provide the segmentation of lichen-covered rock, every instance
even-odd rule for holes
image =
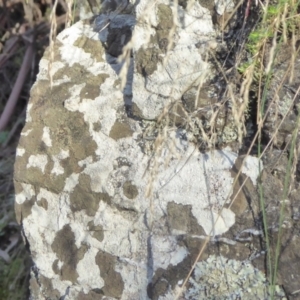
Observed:
[[[263,253],[259,253],[262,231],[256,228],[253,219],[260,212],[255,188],[259,170],[264,168],[255,157],[240,157],[229,148],[200,152],[195,135],[196,128],[182,126],[174,120],[178,117],[185,119],[195,112],[194,121],[202,122],[201,115],[212,116],[208,109],[191,105],[197,94],[197,85],[203,76],[209,78],[213,69],[206,59],[208,42],[215,37],[210,10],[196,0],[188,12],[183,0],[177,8],[167,1],[139,1],[138,5],[128,7],[121,1],[108,1],[93,26],[87,21],[79,22],[59,35],[55,44],[54,59],[49,70],[50,53],[48,49],[40,63],[40,72],[31,93],[26,122],[17,151],[15,170],[16,212],[34,261],[31,282],[31,299],[175,299],[179,289],[192,267],[201,247],[205,246],[206,236],[211,239],[181,297],[188,300],[203,295],[204,286],[210,286],[198,276],[202,270],[212,271],[208,264],[226,256],[232,272],[239,267],[239,274],[254,273],[244,279],[232,279],[241,289],[235,295],[242,298],[243,287],[256,289],[255,294],[268,298],[267,282],[262,273],[264,264],[250,268],[239,261],[253,262],[257,258],[263,258]],[[213,97],[207,97],[199,105],[207,106],[218,101]],[[124,51],[124,46],[129,48],[125,61],[119,61],[117,57]],[[233,182],[240,169],[242,173],[234,189]],[[216,120],[226,127],[221,113]],[[164,112],[177,103],[176,111]],[[216,1],[220,11],[224,11],[220,1]],[[128,68],[127,73],[120,71],[125,64]],[[174,42],[169,44],[170,31]],[[111,10],[109,4],[119,4]]]

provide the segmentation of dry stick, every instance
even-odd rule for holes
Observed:
[[[66,21],[65,26],[66,28],[70,27],[73,22],[72,10],[73,0],[67,0],[66,3],[67,8],[66,11]]]
[[[15,54],[15,51],[19,48],[19,44],[18,44],[20,40],[18,37],[15,36],[10,39],[9,40],[10,44],[7,46],[8,43],[6,41],[5,47],[5,51],[1,54],[0,55],[0,68],[9,60],[11,56]]]
[[[50,83],[50,87],[52,90],[53,84],[53,77],[51,72],[53,61],[54,63],[54,42],[56,38],[57,32],[56,13],[56,9],[58,4],[58,0],[55,0],[51,11],[50,18],[50,25],[49,44],[49,49],[50,55],[48,65],[48,74]]]
[[[4,110],[0,118],[0,133],[5,128],[12,114],[17,102],[22,88],[27,76],[33,57],[33,45],[34,44],[30,43],[27,48],[23,60],[17,79],[14,85],[13,89],[7,102]]]
[[[292,44],[291,42],[292,50],[291,65],[294,66],[295,64],[296,58],[298,51],[296,49],[296,39],[297,41],[296,35],[295,28],[293,25],[292,30],[292,38],[291,36]],[[292,83],[293,80],[295,75],[295,69],[293,66],[291,72],[289,79],[289,83]]]
[[[277,46],[277,35],[280,24],[280,19],[278,18],[274,21],[276,21],[275,25],[274,36],[272,42],[272,46],[269,52],[269,60],[265,70],[265,74],[266,72],[267,76],[272,69],[273,64],[276,52]]]

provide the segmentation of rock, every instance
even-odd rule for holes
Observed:
[[[239,156],[229,145],[238,139],[236,125],[230,109],[219,98],[210,81],[216,74],[214,67],[206,58],[211,50],[208,45],[218,36],[213,26],[211,11],[200,1],[196,1],[188,12],[185,0],[178,7],[170,6],[168,1],[159,0],[154,3],[139,1],[137,5],[118,1],[106,1],[102,13],[92,25],[90,21],[80,21],[57,36],[54,51],[54,60],[49,71],[50,51],[46,51],[40,63],[40,71],[31,92],[26,121],[18,147],[15,168],[16,214],[33,259],[30,288],[32,299],[175,299],[196,260],[200,258],[183,289],[180,299],[206,298],[211,299],[250,299],[250,289],[259,299],[269,299],[268,283],[265,274],[265,250],[257,189],[257,180],[264,165],[254,157]],[[208,150],[210,137],[225,147],[213,150]],[[283,299],[284,291],[277,286],[275,299]],[[223,1],[218,1],[218,11],[224,12]],[[208,122],[214,116],[216,127]],[[168,44],[171,31],[174,43]],[[225,277],[226,268],[230,273],[230,277]],[[205,151],[199,145],[206,142]],[[233,188],[234,179],[241,174]],[[123,61],[116,58],[123,53]],[[198,257],[199,251],[203,248],[203,254]],[[293,252],[298,242],[295,238]],[[288,254],[283,259],[290,262]],[[174,20],[179,23],[174,29]],[[199,83],[204,87],[198,90]]]
[[[272,140],[274,144],[277,148],[282,149],[290,142],[292,134],[297,124],[297,117],[299,113],[299,93],[300,75],[297,71],[300,67],[300,58],[299,54],[295,57],[295,61],[291,64],[290,58],[291,58],[293,49],[290,46],[282,45],[279,50],[275,60],[271,77],[270,82],[266,87],[268,91],[266,98],[265,110],[267,111],[267,116],[263,132],[267,139]]]

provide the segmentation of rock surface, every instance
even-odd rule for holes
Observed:
[[[207,7],[204,1],[197,1],[188,11],[185,0],[176,8],[167,1],[153,1],[139,1],[138,5],[123,5],[122,1],[106,1],[101,14],[94,22],[82,21],[63,31],[57,38],[54,51],[54,59],[49,70],[50,53],[48,49],[40,63],[40,72],[31,93],[26,122],[17,151],[15,170],[16,213],[34,261],[31,282],[31,299],[175,299],[201,249],[205,249],[178,299],[268,299],[269,295],[264,263],[265,251],[257,190],[257,179],[264,166],[253,156],[240,156],[230,147],[202,152],[199,147],[212,127],[209,121],[219,107],[212,137],[220,144],[230,144],[238,139],[238,130],[230,111],[218,97],[218,91],[209,84],[216,72],[208,57],[217,36],[212,20],[212,11],[223,13],[234,6],[231,1],[215,1],[215,7]],[[283,289],[276,288],[276,300],[284,297]],[[240,169],[242,173],[233,188],[234,180]],[[293,290],[286,281],[288,293]],[[294,238],[294,250],[299,237]],[[284,261],[292,262],[287,254]],[[117,58],[123,53],[122,62]],[[295,270],[292,276],[300,276]],[[207,236],[210,240],[206,246]]]

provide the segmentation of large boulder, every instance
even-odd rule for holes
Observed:
[[[242,127],[232,115],[231,107],[219,98],[220,92],[211,82],[217,75],[215,63],[208,57],[218,47],[216,27],[212,23],[213,14],[224,14],[235,5],[230,1],[216,1],[215,5],[205,5],[206,1],[197,1],[190,7],[182,0],[177,7],[165,0],[151,1],[142,0],[136,5],[121,1],[105,1],[100,15],[94,20],[82,20],[58,35],[53,51],[48,48],[40,63],[40,71],[31,92],[26,121],[18,147],[15,168],[16,213],[34,262],[31,280],[31,299],[174,299],[267,299],[269,294],[268,284],[265,274],[265,252],[259,204],[256,188],[258,176],[264,165],[255,157],[238,155],[236,146]],[[212,144],[218,144],[218,150],[208,150]],[[277,287],[276,298],[285,294]]]

